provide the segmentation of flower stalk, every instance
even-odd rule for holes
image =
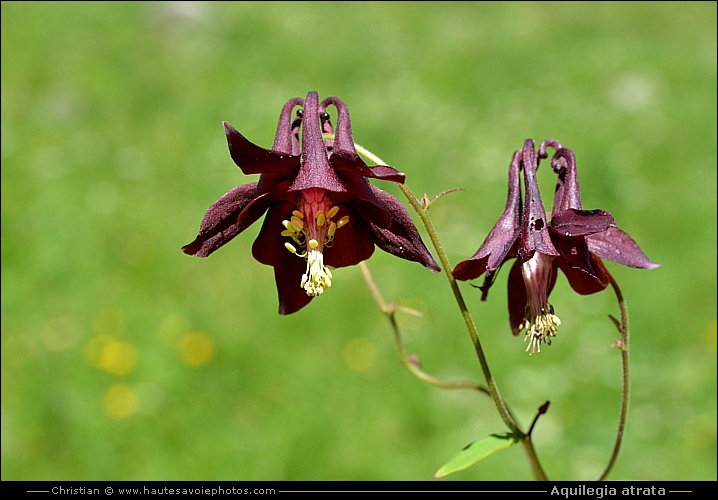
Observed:
[[[622,361],[622,391],[618,427],[612,453],[605,468],[599,476],[598,480],[605,480],[608,476],[616,462],[622,443],[627,420],[628,410],[630,399],[630,369],[629,346],[630,335],[627,305],[622,293],[618,284],[609,272],[610,283],[614,291],[619,305],[621,318],[620,322],[616,322],[621,337],[615,346],[620,349]]]

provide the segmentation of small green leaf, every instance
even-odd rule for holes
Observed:
[[[438,479],[467,468],[475,463],[500,450],[508,448],[519,442],[515,435],[508,433],[503,434],[492,434],[476,441],[467,446],[463,449],[453,458],[443,466],[435,473],[434,478]]]

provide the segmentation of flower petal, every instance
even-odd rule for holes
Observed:
[[[610,281],[607,272],[598,258],[594,256],[588,256],[593,262],[591,266],[591,271],[581,267],[573,267],[560,260],[556,263],[567,278],[573,290],[582,295],[587,295],[599,292],[605,289],[608,285]]]
[[[452,271],[453,277],[457,280],[464,281],[474,279],[479,277],[487,270],[487,264],[490,252],[484,250],[484,244],[478,251],[470,258],[460,262],[456,265]]]
[[[603,210],[587,210],[568,209],[553,213],[550,223],[550,227],[560,234],[568,236],[581,236],[605,231],[610,227],[615,225],[615,221],[611,214]]]
[[[405,175],[392,167],[384,165],[369,167],[358,155],[345,151],[338,150],[335,145],[334,151],[330,159],[332,166],[341,179],[349,174],[360,175],[364,177],[373,178],[395,182],[404,184],[405,179]]]
[[[527,138],[522,151],[522,162],[524,174],[524,181],[526,202],[519,242],[518,254],[521,261],[525,261],[531,258],[536,251],[546,255],[555,256],[559,255],[551,240],[548,228],[548,223],[536,176],[538,165],[538,159],[534,147],[534,141]]]
[[[275,185],[267,192],[256,195],[254,199],[244,207],[237,217],[236,224],[240,230],[244,230],[260,218],[271,205],[281,199],[292,203],[293,196],[287,194],[287,190],[289,186],[289,181],[284,181]],[[258,193],[267,186],[268,182],[264,183],[265,179],[260,179],[257,191]]]
[[[294,205],[284,202],[274,204],[270,207],[263,221],[262,226],[252,246],[252,253],[254,258],[259,262],[266,265],[275,266],[283,265],[283,263],[290,260],[305,263],[304,259],[293,254],[284,246],[285,242],[291,240],[281,235],[283,228],[282,221],[291,218],[291,214],[294,209]]]
[[[241,169],[244,174],[268,174],[291,179],[299,169],[300,161],[298,156],[280,153],[257,146],[248,140],[230,124],[224,120],[223,125],[225,130],[231,157],[236,165]]]
[[[304,103],[302,131],[302,146],[301,165],[290,187],[290,191],[299,191],[311,188],[318,188],[334,192],[345,192],[346,188],[341,183],[329,162],[327,149],[322,136],[322,127],[319,112],[318,96],[316,92],[309,92]]]
[[[244,229],[236,225],[237,218],[240,212],[254,199],[258,184],[256,182],[235,187],[220,198],[208,209],[202,221],[198,235],[194,241],[182,247],[184,253],[201,257],[206,257],[232,239]]]
[[[369,167],[370,172],[367,174],[362,173],[362,175],[376,179],[390,181],[402,184],[405,182],[405,174],[400,172],[392,167],[385,165],[377,165]]]
[[[468,259],[458,263],[452,272],[455,279],[460,280],[475,279],[486,271],[490,273],[496,271],[507,258],[520,233],[521,196],[520,191],[520,173],[521,151],[517,151],[513,156],[509,171],[509,187],[506,206],[499,219],[475,254]],[[487,288],[484,292],[484,298],[492,282],[490,278],[486,284]]]
[[[274,142],[272,147],[272,151],[282,154],[299,154],[298,130],[295,136],[291,113],[294,107],[300,105],[304,105],[304,100],[300,98],[293,98],[286,102],[281,111]],[[302,122],[300,120],[298,124]],[[296,153],[292,152],[296,150]]]
[[[648,258],[628,234],[616,227],[612,227],[604,232],[589,235],[586,237],[589,251],[599,257],[632,267],[637,268],[651,269],[659,267],[659,264],[651,262]]]
[[[424,244],[414,223],[403,205],[392,195],[374,186],[371,186],[373,192],[391,214],[391,225],[387,228],[382,228],[369,221],[371,230],[374,236],[374,242],[384,251],[406,260],[417,262],[433,272],[440,272],[440,268]]]
[[[584,295],[592,294],[603,290],[608,286],[610,279],[607,271],[601,261],[596,257],[591,255],[586,242],[586,238],[582,236],[561,236],[555,235],[554,242],[561,255],[555,262],[564,273],[573,289],[578,293]]]
[[[519,327],[523,321],[526,313],[527,302],[528,300],[521,267],[522,263],[517,259],[512,266],[508,278],[508,298],[509,320],[511,330],[513,335],[517,335],[521,332]]]
[[[334,169],[341,179],[347,173],[396,182],[403,183],[406,176],[390,166],[383,165],[368,167],[358,154],[355,147],[351,127],[351,118],[346,104],[340,99],[336,97],[328,97],[322,103],[322,109],[331,104],[336,107],[338,114],[338,119],[333,148],[333,152],[330,159]]]
[[[391,213],[377,197],[372,186],[364,176],[350,173],[344,171],[341,177],[341,181],[346,188],[346,192],[333,195],[332,198],[337,203],[344,203],[349,205],[365,219],[370,220],[379,227],[386,228],[391,224]]]
[[[552,168],[558,175],[552,210],[555,216],[557,212],[569,209],[581,209],[582,207],[575,156],[570,149],[560,147],[555,153],[551,161]]]
[[[345,216],[349,216],[349,222],[341,228],[337,229],[332,244],[324,248],[324,261],[326,265],[337,268],[355,265],[370,258],[374,251],[374,241],[368,225],[357,212],[344,205],[339,205],[339,211],[333,219],[340,220]]]
[[[302,259],[293,256],[287,252],[287,256],[295,258],[286,260],[274,266],[274,273],[279,302],[279,307],[278,312],[282,315],[287,315],[298,311],[308,304],[312,299],[300,285],[302,276],[306,268],[306,262]]]

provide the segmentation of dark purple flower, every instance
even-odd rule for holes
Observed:
[[[224,245],[266,213],[262,227],[252,247],[253,257],[261,263],[273,266],[279,299],[279,314],[288,314],[298,311],[332,284],[332,269],[358,264],[373,255],[375,245],[387,252],[407,260],[418,262],[434,272],[441,270],[425,246],[409,214],[396,198],[369,183],[368,178],[404,183],[405,175],[387,165],[368,167],[357,154],[352,136],[350,116],[344,101],[332,96],[319,103],[317,92],[309,92],[306,99],[296,98],[290,100],[283,106],[272,150],[268,150],[251,143],[228,123],[224,123],[231,157],[244,174],[259,174],[258,181],[233,188],[210,207],[205,215],[195,240],[181,248],[186,254],[205,257]],[[333,133],[326,107],[331,105],[337,109],[337,128],[334,140],[324,140],[322,133]],[[301,105],[293,122],[292,110]]]
[[[628,266],[648,269],[656,267],[628,235],[616,227],[613,217],[603,210],[582,210],[575,159],[571,151],[562,147],[557,141],[544,141],[536,153],[533,140],[525,140],[523,149],[515,153],[510,167],[508,200],[504,212],[479,249],[472,257],[457,264],[452,273],[457,280],[470,280],[486,274],[482,290],[482,301],[486,299],[496,273],[504,262],[515,258],[508,279],[509,322],[514,336],[526,330],[527,351],[539,352],[542,341],[549,344],[561,322],[548,302],[549,295],[555,285],[558,268],[564,273],[573,289],[580,294],[592,294],[605,289],[610,282],[610,277],[601,259],[605,258]],[[535,175],[541,158],[547,158],[546,147],[556,148],[551,164],[558,178],[551,218],[548,222]],[[524,173],[525,207],[521,200],[520,170]]]

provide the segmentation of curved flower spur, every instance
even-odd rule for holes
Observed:
[[[207,257],[267,213],[252,249],[253,257],[261,263],[273,266],[278,294],[280,315],[298,311],[332,285],[332,269],[354,265],[369,258],[374,253],[374,246],[403,259],[416,262],[437,273],[440,269],[424,244],[408,212],[396,198],[369,183],[368,178],[404,183],[405,175],[386,165],[368,167],[359,156],[354,145],[349,112],[343,101],[336,97],[330,97],[319,103],[317,92],[309,92],[305,99],[292,98],[283,106],[272,150],[254,145],[227,122],[223,123],[232,159],[244,174],[259,174],[259,180],[233,188],[213,204],[206,212],[196,239],[181,248],[185,254]],[[323,133],[332,134],[332,126],[326,108],[332,104],[337,110],[337,126],[335,138],[324,140]],[[292,110],[301,105],[293,121]]]
[[[485,301],[496,274],[505,261],[515,258],[508,279],[508,302],[510,327],[515,336],[524,331],[530,353],[540,352],[541,343],[550,344],[561,322],[547,299],[555,284],[558,268],[564,273],[574,291],[583,295],[592,294],[605,289],[610,282],[610,277],[601,259],[607,259],[632,267],[650,269],[659,266],[649,260],[629,235],[617,228],[611,214],[602,210],[582,210],[574,153],[554,140],[543,141],[536,153],[533,140],[527,139],[522,150],[515,153],[510,166],[508,200],[504,212],[481,246],[472,257],[457,264],[451,274],[458,280],[476,279],[485,273],[484,284],[480,287]],[[558,177],[550,222],[547,220],[536,177],[540,159],[547,158],[548,146],[556,150],[550,164]],[[520,170],[524,173],[525,207],[522,203]]]

